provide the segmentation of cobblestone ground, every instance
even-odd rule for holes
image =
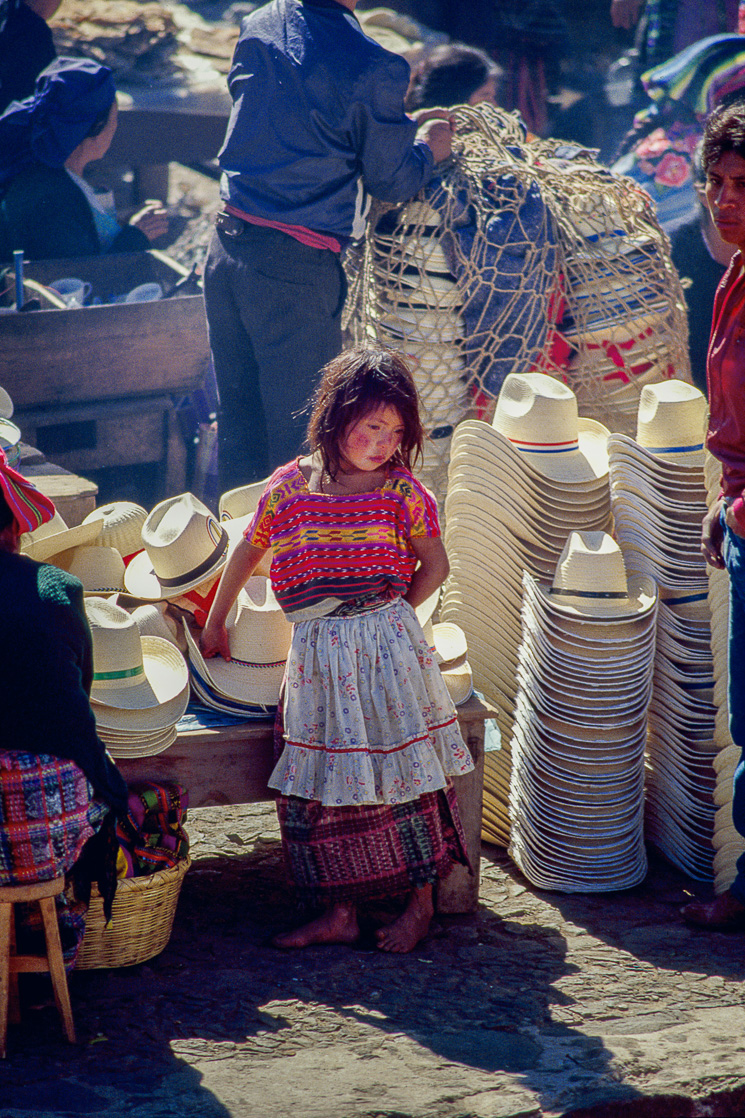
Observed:
[[[23,976],[23,1023],[10,1029],[8,1060],[0,1065],[0,1114],[5,1118],[91,1115],[102,1118],[508,1118],[550,1115],[628,1117],[745,1114],[745,1029],[741,937],[691,932],[677,911],[691,890],[689,881],[656,859],[644,884],[626,893],[603,896],[538,893],[529,886],[501,850],[484,847],[480,908],[470,916],[438,917],[428,938],[408,957],[392,957],[374,950],[371,932],[384,910],[367,912],[367,936],[355,948],[319,947],[284,954],[268,945],[271,935],[301,919],[284,875],[274,812],[270,804],[192,810],[189,825],[195,861],[184,882],[172,937],[167,949],[150,963],[116,970],[75,972],[70,981],[79,1044],[65,1045],[45,977]]]

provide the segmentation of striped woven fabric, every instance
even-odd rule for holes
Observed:
[[[424,794],[414,801],[396,805],[372,805],[349,807],[326,807],[317,802],[279,795],[277,806],[285,857],[300,899],[309,905],[326,904],[339,900],[362,900],[393,896],[436,881],[447,874],[455,862],[470,867],[454,789],[450,784],[446,789]]]
[[[53,518],[55,509],[51,500],[37,490],[35,486],[9,465],[4,451],[0,448],[0,491],[4,497],[16,522],[20,534],[33,531]]]
[[[108,810],[106,805],[94,800],[94,790],[83,773],[74,762],[46,755],[36,755],[15,751],[0,751],[0,885],[11,885],[50,880],[66,872],[78,858],[86,841],[95,833]]]
[[[405,469],[393,468],[382,490],[346,496],[311,493],[295,461],[278,469],[271,477],[244,537],[257,547],[274,549],[270,579],[279,604],[288,612],[312,606],[329,597],[343,599],[377,594],[394,596],[406,592],[417,560],[408,541],[413,538],[440,536],[436,503],[432,494]]]

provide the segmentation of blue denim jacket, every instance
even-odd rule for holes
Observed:
[[[430,179],[433,161],[429,146],[414,139],[417,125],[404,113],[403,102],[409,75],[408,63],[365,36],[352,12],[334,0],[273,0],[244,18],[228,79],[233,106],[220,158],[222,198],[249,214],[346,238],[361,235],[366,208],[363,189],[383,201],[400,202],[412,197]]]

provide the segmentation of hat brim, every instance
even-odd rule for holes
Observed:
[[[100,537],[102,523],[91,522],[87,524],[83,523],[50,536],[46,536],[34,541],[32,532],[21,537],[21,552],[37,562],[43,562],[54,556],[78,546],[91,544]]]
[[[188,688],[188,668],[183,656],[173,643],[163,638],[151,636],[140,637],[144,674],[144,678],[137,676],[135,680],[116,680],[106,681],[94,679],[91,689],[91,698],[102,705],[123,710],[140,711],[146,709],[159,709],[176,699]]]

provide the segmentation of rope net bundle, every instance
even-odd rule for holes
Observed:
[[[690,381],[685,303],[679,280],[670,259],[670,245],[656,219],[651,201],[631,180],[615,178],[585,151],[555,140],[528,140],[518,116],[489,105],[457,106],[453,158],[415,199],[400,206],[374,202],[364,239],[346,257],[350,285],[345,324],[355,344],[380,344],[403,351],[409,359],[420,394],[424,423],[430,438],[421,475],[443,504],[445,493],[452,429],[465,417],[490,418],[502,382],[510,372],[544,371],[565,381],[577,395],[580,414],[598,419],[612,430],[633,434],[641,386],[673,376]]]

